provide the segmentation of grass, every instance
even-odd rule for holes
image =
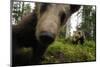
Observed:
[[[85,43],[83,45],[79,44],[76,45],[69,42],[67,42],[63,39],[58,39],[60,40],[57,40],[52,44],[49,46],[47,52],[45,54],[45,61],[44,59],[43,64],[50,63],[57,63],[68,62],[66,63],[73,62],[80,62],[95,61],[96,59],[96,45],[94,41],[85,41]]]

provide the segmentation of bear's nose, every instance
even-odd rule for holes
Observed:
[[[41,33],[40,34],[39,39],[42,44],[51,44],[54,40],[54,35],[52,33],[48,32],[43,32]]]

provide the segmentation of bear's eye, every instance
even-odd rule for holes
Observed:
[[[42,3],[40,8],[40,12],[41,14],[45,12],[47,8],[47,6],[50,4],[46,3]]]
[[[64,24],[64,21],[66,17],[66,15],[63,11],[63,14],[62,12],[60,16],[61,24],[61,25]]]

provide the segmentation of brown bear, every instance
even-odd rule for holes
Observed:
[[[60,27],[64,25],[67,21],[70,16],[80,8],[80,6],[78,5],[59,4],[49,3],[36,3],[36,5],[34,11],[28,15],[24,17],[23,18],[17,25],[13,25],[12,28],[12,66],[17,66],[22,65],[20,66],[27,65],[34,65],[41,64],[42,58],[45,52],[48,47],[55,39],[59,31]],[[28,55],[28,57],[26,57],[23,53],[23,49],[25,53],[26,51],[26,55]],[[24,49],[28,49],[27,51]]]
[[[72,43],[75,44],[82,44],[82,46],[85,40],[85,36],[83,32],[81,31],[74,31],[74,33],[72,37]]]

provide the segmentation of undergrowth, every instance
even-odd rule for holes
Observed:
[[[75,45],[77,44],[72,44],[72,43],[67,41],[63,39],[58,39],[60,40],[56,40],[54,43],[49,46],[45,54],[45,60],[43,61],[44,65],[46,63],[57,63],[68,62],[66,63],[73,62],[80,62],[95,61],[96,59],[96,45],[94,41],[85,41],[85,43],[83,45],[79,44]]]

